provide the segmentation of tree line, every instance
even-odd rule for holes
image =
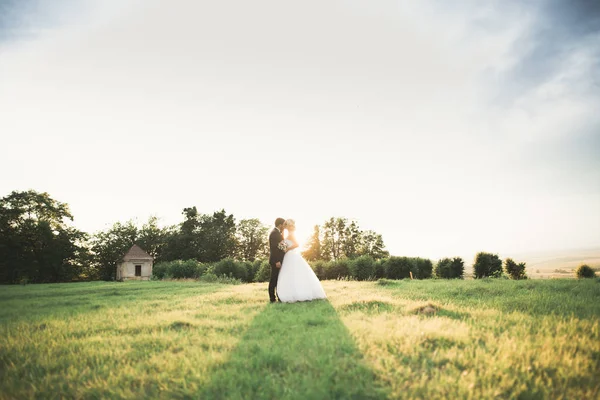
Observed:
[[[69,209],[68,204],[57,201],[48,194],[31,191],[14,191],[0,200],[0,283],[47,282],[59,282],[83,280],[111,280],[115,278],[116,266],[126,252],[133,244],[137,244],[154,257],[156,263],[180,260],[192,260],[207,264],[229,259],[253,263],[268,256],[268,233],[271,228],[257,219],[244,219],[237,221],[233,215],[222,210],[207,214],[200,213],[195,206],[182,209],[183,221],[176,225],[161,227],[156,217],[152,217],[140,226],[132,221],[114,223],[110,228],[91,234],[76,229],[72,224],[74,218]],[[362,231],[357,222],[342,218],[332,218],[316,226],[303,254],[310,261],[333,261],[368,256],[374,259],[380,259],[388,256],[382,236],[373,231]]]

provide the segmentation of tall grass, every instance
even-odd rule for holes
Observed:
[[[263,399],[349,398],[466,398],[592,399],[600,396],[600,280],[531,280],[521,281],[485,279],[460,281],[430,280],[362,282],[350,281],[323,281],[329,300],[295,304],[267,304],[266,284],[223,285],[214,283],[158,281],[114,283],[86,283],[0,287],[0,399],[27,398],[241,398]]]

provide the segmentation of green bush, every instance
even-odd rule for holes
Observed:
[[[474,278],[478,279],[488,277],[500,277],[502,274],[502,260],[495,254],[487,253],[483,252],[479,252],[476,256],[474,266],[473,264],[474,274]]]
[[[385,273],[387,278],[392,279],[403,279],[410,278],[410,273],[412,268],[412,264],[411,260],[407,257],[395,257],[393,256],[384,261]]]
[[[512,279],[519,280],[523,279],[527,279],[526,270],[525,272],[526,267],[526,263],[517,263],[510,258],[505,259],[504,269],[505,273]]]
[[[263,264],[264,260],[258,259],[254,261],[248,263],[251,264],[247,266],[248,272],[248,278],[249,282],[257,282],[255,279],[257,274],[260,269],[262,264]]]
[[[237,261],[238,266],[244,270],[245,271],[245,275],[244,282],[249,283],[253,282],[254,276],[255,275],[254,266],[252,262],[248,261]]]
[[[386,277],[385,268],[385,263],[386,259],[377,259],[375,263],[375,278],[378,279],[384,278]]]
[[[416,258],[412,258],[412,266],[413,278],[418,279],[430,279],[432,275],[433,265],[430,259]]]
[[[164,279],[168,274],[168,267],[170,263],[171,262],[160,262],[154,265],[153,264],[152,273],[152,279]]]
[[[351,277],[350,264],[348,259],[338,259],[340,260],[331,261],[326,264],[326,270],[325,274],[327,279],[335,280],[336,279],[346,279]]]
[[[327,279],[327,275],[326,275],[328,264],[326,261],[322,260],[318,260],[311,263],[312,268],[319,280],[325,280]]]
[[[593,278],[596,276],[595,272],[592,268],[585,264],[583,264],[576,269],[575,274],[578,279],[587,278]]]
[[[171,262],[169,266],[169,274],[172,278],[177,279],[191,278],[196,279],[198,278],[205,272],[206,268],[204,265],[194,260],[188,260],[184,261],[180,260],[176,260]]]
[[[167,279],[171,278],[176,279],[185,279],[187,278],[196,279],[203,275],[206,270],[207,266],[195,260],[173,260],[175,261],[161,262],[153,266],[153,279]]]
[[[438,261],[436,265],[434,270],[434,274],[437,278],[448,279],[462,279],[464,274],[464,262],[461,257],[456,257],[452,259],[448,258],[444,258]]]
[[[351,273],[352,278],[360,281],[371,280],[375,279],[375,260],[370,256],[366,255],[357,258],[350,261],[349,265],[349,269]]]
[[[266,260],[261,262],[260,266],[254,277],[254,281],[257,282],[267,282],[270,280],[271,268],[270,263]]]
[[[247,283],[247,270],[244,264],[236,261],[230,258],[226,258],[214,264],[214,274],[219,277],[229,277],[237,279]]]

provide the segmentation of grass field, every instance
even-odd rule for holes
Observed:
[[[595,399],[600,397],[600,279],[586,280],[540,280],[518,281],[499,280],[366,282],[323,281],[330,300],[295,304],[267,304],[266,284],[226,285],[186,282],[83,283],[0,287],[0,398],[74,398],[325,399],[442,398]]]

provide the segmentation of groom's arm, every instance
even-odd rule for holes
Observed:
[[[270,252],[277,268],[280,268],[283,257],[278,257],[281,252],[278,246],[281,240],[281,233],[277,231],[274,231],[270,234],[269,241]]]
[[[282,250],[278,247],[280,242],[284,240],[283,235],[282,233],[278,231],[276,237],[277,235],[277,241],[276,245],[277,253],[279,256],[277,260],[281,264],[285,255],[285,251]],[[281,266],[280,264],[279,268]]]

